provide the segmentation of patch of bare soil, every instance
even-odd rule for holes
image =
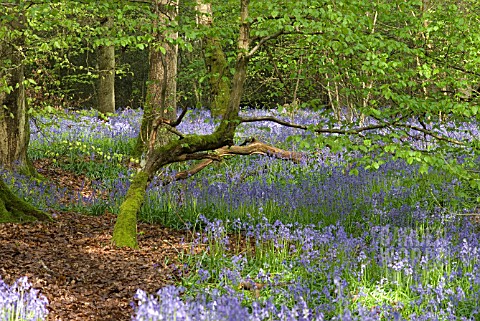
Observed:
[[[57,213],[54,222],[47,223],[15,224],[0,224],[0,275],[9,285],[20,277],[26,275],[35,288],[39,289],[49,300],[49,321],[58,320],[130,320],[133,310],[130,305],[136,290],[140,288],[152,293],[161,287],[176,282],[180,276],[175,264],[178,260],[178,254],[185,250],[189,250],[189,245],[183,242],[189,236],[181,232],[153,225],[139,224],[139,239],[140,249],[136,250],[115,248],[110,243],[115,216],[111,214],[94,217],[71,213]]]

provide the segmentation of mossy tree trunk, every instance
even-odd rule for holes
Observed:
[[[205,63],[209,76],[210,96],[209,94],[210,104],[209,108],[212,117],[217,118],[221,117],[225,113],[230,97],[230,78],[228,64],[219,38],[211,32],[204,39],[204,51]],[[213,21],[213,15],[211,3],[205,2],[201,0],[197,0],[197,23],[206,27],[211,28]]]
[[[97,110],[103,114],[114,113],[115,111],[115,47],[112,45],[104,45],[97,48],[99,73],[98,88],[98,101]],[[109,30],[113,27],[113,18],[109,17],[103,19],[102,26]]]
[[[176,85],[178,46],[174,43],[179,34],[172,32],[167,28],[155,35],[157,41],[149,48],[149,77],[145,104],[141,127],[134,153],[137,158],[153,148],[161,148],[169,144],[176,137],[163,126],[156,127],[156,132],[152,133],[155,119],[160,119],[171,123],[176,119],[177,111]],[[147,187],[154,173],[150,171],[142,170],[136,174],[128,191],[125,199],[121,206],[114,229],[112,240],[117,246],[135,248],[137,247],[136,233],[137,219],[137,214],[143,203]],[[159,26],[166,26],[175,19],[178,9],[178,1],[161,0],[155,2],[155,12],[158,19],[155,23]]]
[[[149,75],[147,87],[147,91],[141,127],[134,152],[135,156],[139,157],[147,150],[153,125],[155,119],[160,118],[171,121],[175,120],[177,113],[177,85],[176,81],[177,75],[177,68],[178,46],[175,42],[178,37],[178,32],[172,32],[169,26],[175,19],[178,9],[178,1],[163,0],[155,2],[155,12],[158,19],[154,23],[158,29],[165,28],[163,31],[159,31],[155,36],[156,42],[149,47]],[[166,130],[160,129],[160,132],[156,135],[157,143],[164,144],[169,141],[172,137]]]
[[[138,211],[141,207],[145,197],[146,190],[148,183],[148,174],[144,172],[140,172],[136,174],[127,194],[125,201],[121,204],[119,213],[114,229],[112,240],[116,245],[133,248],[137,248],[137,242],[136,238],[137,230],[137,221],[136,217]]]
[[[23,54],[21,50],[24,40],[14,31],[23,29],[24,16],[20,13],[15,11],[18,7],[5,7],[6,13],[17,17],[8,26],[11,32],[7,32],[4,37],[0,37],[0,166],[7,169],[20,170],[31,175],[34,171],[28,160],[27,151],[30,135],[25,92],[24,78]],[[50,219],[49,215],[37,210],[26,202],[15,196],[5,183],[0,178],[0,222],[19,222]]]
[[[147,186],[157,171],[168,164],[190,160],[201,159],[205,157],[205,151],[211,151],[226,146],[233,146],[233,140],[236,129],[239,124],[239,108],[244,86],[248,61],[250,56],[249,51],[249,32],[250,26],[247,21],[249,0],[241,0],[241,15],[240,32],[238,44],[238,51],[230,98],[226,103],[225,112],[220,123],[214,132],[208,135],[184,135],[181,140],[172,140],[164,145],[158,145],[148,151],[145,164],[140,172],[136,174],[123,202],[114,229],[112,241],[115,245],[121,247],[138,247],[136,231],[137,215],[143,203]]]

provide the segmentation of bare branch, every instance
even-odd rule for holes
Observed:
[[[180,162],[190,160],[196,160],[209,159],[214,161],[218,161],[227,156],[260,154],[286,160],[290,160],[297,163],[301,161],[304,156],[303,153],[288,151],[266,144],[252,137],[241,145],[227,146],[222,147],[209,152],[204,152],[189,154],[183,154],[177,157],[175,161]]]
[[[288,127],[301,129],[306,130],[309,128],[305,125],[298,124],[292,123],[276,118],[272,116],[262,116],[260,117],[241,117],[240,120],[241,123],[248,123],[253,122],[268,121],[280,124],[281,125]]]
[[[185,138],[185,135],[176,129],[175,128],[181,121],[186,112],[186,108],[185,108],[180,116],[176,121],[172,123],[169,119],[158,117],[154,120],[154,122],[152,126],[152,132],[155,133],[161,125],[165,125],[165,128],[176,135],[181,138]]]
[[[436,140],[443,141],[457,145],[461,146],[465,146],[467,145],[463,142],[459,141],[455,139],[440,135],[432,131],[425,128],[420,127],[411,125],[404,123],[400,124],[397,124],[398,127],[401,127],[410,129],[418,131],[424,134],[432,137],[436,139]]]
[[[184,134],[179,131],[174,127],[171,126],[173,125],[167,124],[165,127],[168,131],[176,135],[181,138],[184,138]]]
[[[272,146],[264,143],[255,139],[256,138],[251,138],[247,144],[243,146],[225,146],[221,148],[214,151],[219,157],[231,156],[236,155],[248,155],[257,154],[269,156],[281,159],[288,160],[298,163],[304,158],[304,154],[298,152],[288,151],[278,148]]]
[[[175,127],[179,125],[183,119],[186,114],[188,110],[188,108],[186,105],[182,107],[182,111],[181,113],[175,122],[171,123],[170,126]]]
[[[211,159],[206,159],[187,170],[176,173],[176,175],[172,177],[168,177],[163,179],[161,183],[162,187],[163,186],[167,185],[175,181],[183,180],[188,178],[194,175],[202,170],[215,161]]]
[[[158,130],[161,125],[163,125],[166,130],[176,135],[181,139],[185,137],[185,135],[176,129],[175,126],[172,126],[170,120],[161,117],[157,117],[154,121],[152,125],[152,127],[149,144],[149,148],[150,150],[154,148],[156,140]],[[177,119],[173,124],[180,121]],[[181,122],[181,117],[180,119]]]
[[[275,33],[264,37],[260,39],[256,45],[251,49],[247,55],[249,57],[253,56],[254,53],[266,42],[272,39],[274,39],[278,37],[284,33],[286,31],[282,29]]]
[[[390,123],[382,123],[384,124],[372,125],[350,129],[323,128],[312,128],[313,131],[317,133],[325,133],[348,134],[358,134],[364,131],[367,131],[385,128],[393,125]],[[301,129],[306,130],[310,128],[308,126],[289,122],[270,116],[264,116],[262,117],[248,117],[240,118],[240,122],[246,123],[251,122],[266,121],[270,121],[288,127]]]
[[[463,146],[467,146],[464,142],[451,138],[441,135],[425,128],[407,124],[408,123],[399,123],[397,118],[397,120],[390,122],[350,129],[322,128],[311,128],[316,133],[323,133],[346,134],[358,134],[362,132],[367,131],[392,127],[408,128],[422,133],[436,139],[436,140],[448,142],[456,145]],[[261,117],[246,117],[240,118],[240,122],[245,123],[251,122],[268,121],[274,122],[287,127],[296,128],[300,129],[305,130],[309,129],[308,126],[289,122],[270,116],[265,116]]]
[[[301,162],[305,155],[302,153],[283,150],[264,143],[254,138],[249,138],[244,144],[235,146],[225,146],[210,152],[206,152],[191,154],[185,154],[177,158],[177,161],[196,160],[201,160],[201,162],[184,171],[178,172],[175,176],[162,179],[161,185],[164,186],[175,181],[186,179],[196,174],[208,166],[215,161],[219,162],[225,157],[230,156],[258,154],[273,157],[280,159],[287,160],[297,163]]]
[[[367,131],[386,128],[390,126],[392,126],[393,125],[389,123],[386,123],[382,124],[372,125],[356,128],[342,130],[344,129],[326,128],[318,128],[313,130],[314,132],[319,133],[326,133],[347,134],[358,134],[362,132]]]

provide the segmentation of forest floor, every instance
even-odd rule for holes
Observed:
[[[49,321],[60,320],[130,320],[133,313],[131,305],[135,292],[140,288],[152,294],[165,285],[176,283],[184,272],[179,267],[179,254],[190,250],[190,245],[184,241],[191,238],[188,231],[181,232],[156,225],[138,224],[138,239],[140,248],[136,250],[117,248],[111,245],[111,237],[116,216],[108,212],[97,217],[68,212],[55,212],[53,222],[42,222],[23,224],[0,224],[0,275],[7,284],[11,284],[20,277],[27,276],[30,283],[49,299]],[[36,163],[40,173],[60,184],[75,189],[82,185],[81,178],[59,170],[43,170],[41,164]]]

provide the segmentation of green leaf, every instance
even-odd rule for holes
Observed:
[[[419,169],[419,173],[422,174],[427,174],[429,169],[429,165],[426,163],[422,163]]]
[[[349,175],[356,176],[358,176],[359,172],[357,168],[354,168],[349,171]]]
[[[472,115],[477,115],[479,109],[478,105],[473,105],[471,108]]]

